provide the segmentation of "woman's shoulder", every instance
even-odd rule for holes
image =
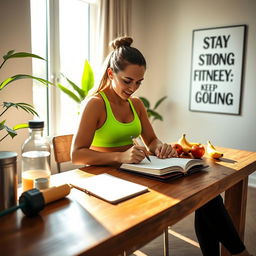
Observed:
[[[86,98],[83,104],[83,108],[84,112],[95,112],[95,111],[99,113],[105,108],[103,99],[102,98],[99,93],[92,95]]]
[[[136,110],[136,111],[140,113],[144,106],[143,103],[139,97],[134,96],[129,99],[132,101],[132,102]]]
[[[140,106],[144,105],[143,104],[143,103],[139,97],[135,96],[131,97],[130,98],[131,102],[132,100],[133,105]]]
[[[98,93],[95,94],[88,97],[87,98],[85,104],[85,106],[96,107],[104,107],[104,102],[100,94]]]

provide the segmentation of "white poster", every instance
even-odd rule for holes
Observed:
[[[246,25],[237,25],[239,26],[223,27],[206,29],[194,30],[193,35],[192,60],[191,75],[190,102],[190,111],[210,112],[233,114],[240,114],[240,102],[243,66],[244,41]]]

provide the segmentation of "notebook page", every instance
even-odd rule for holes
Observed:
[[[147,169],[164,169],[173,166],[179,166],[185,169],[186,164],[192,159],[180,158],[170,158],[162,159],[158,158],[155,156],[149,156],[151,160],[151,162],[149,162],[145,157],[140,163],[136,164],[124,164],[120,167],[123,168],[127,168],[130,166],[136,166],[141,167]]]

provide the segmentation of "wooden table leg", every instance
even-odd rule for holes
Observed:
[[[247,194],[248,186],[248,177],[247,177],[230,188],[225,192],[225,205],[228,211],[239,234],[242,241],[244,240],[245,223],[246,211]],[[230,256],[231,254],[226,250],[224,246],[222,246],[221,249],[221,255],[224,256]]]
[[[164,251],[163,255],[165,256],[169,256],[169,248],[168,233],[168,226],[164,231],[163,235],[164,249],[163,247]]]

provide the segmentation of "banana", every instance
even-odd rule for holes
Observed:
[[[194,145],[198,145],[196,146],[201,145],[201,143],[191,142],[188,143],[192,146],[191,147]]]
[[[210,141],[207,141],[207,152],[209,156],[215,159],[217,159],[223,156],[223,153],[222,153],[215,148]]]
[[[186,142],[186,144],[192,148],[192,146],[196,145],[200,145],[202,143],[190,142],[188,141],[185,136],[187,135],[183,134],[185,142]]]
[[[178,144],[180,144],[183,148],[183,150],[185,153],[189,153],[190,152],[193,145],[200,145],[200,143],[192,143],[188,141],[187,142],[186,135],[187,134],[183,134],[181,138],[178,140]]]
[[[180,144],[182,146],[183,150],[185,153],[189,153],[191,151],[191,147],[188,143],[187,145],[187,141],[185,137],[187,135],[183,134],[181,138],[178,140],[178,144]]]

